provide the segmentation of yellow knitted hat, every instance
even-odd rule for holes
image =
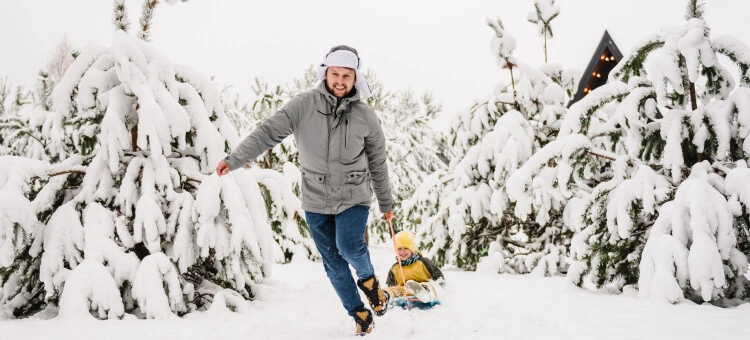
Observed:
[[[406,231],[401,231],[395,235],[395,241],[397,248],[408,248],[412,253],[417,252],[417,248],[413,241],[413,236],[410,232]]]

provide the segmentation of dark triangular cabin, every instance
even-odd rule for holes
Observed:
[[[568,105],[569,106],[581,99],[596,88],[606,83],[610,72],[622,58],[622,54],[607,31],[605,30],[604,34],[589,63],[579,82],[578,90]]]

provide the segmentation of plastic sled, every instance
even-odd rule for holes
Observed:
[[[433,308],[435,306],[440,305],[440,301],[436,297],[433,301],[427,302],[420,301],[416,296],[410,295],[406,297],[401,296],[395,299],[394,304],[395,306],[399,306],[403,309],[412,309],[416,308],[421,310],[425,310]]]

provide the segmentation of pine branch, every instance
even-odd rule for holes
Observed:
[[[143,4],[142,11],[142,15],[140,19],[140,31],[137,37],[145,41],[150,41],[150,33],[151,23],[153,19],[153,13],[155,8],[158,4],[158,0],[145,0]]]
[[[516,99],[517,93],[515,86],[515,83],[513,71],[513,67],[515,66],[511,61],[506,59],[507,65],[509,66],[507,66],[510,72],[511,82],[512,87],[514,100]],[[517,102],[515,103],[516,109],[520,109],[520,106]]]
[[[695,84],[694,82],[689,82],[689,91],[691,102],[691,107],[694,112],[698,107],[697,104],[697,98]]]
[[[186,176],[186,181],[190,181],[198,183],[202,183],[202,181],[200,180],[189,177]]]
[[[142,13],[141,17],[139,21],[140,25],[140,31],[136,37],[145,41],[150,41],[150,29],[152,26],[154,11],[160,0],[144,0],[142,8]],[[187,2],[187,0],[180,0],[183,2]]]
[[[509,243],[521,248],[525,248],[529,245],[527,243],[520,241],[516,241],[511,239],[507,237],[503,237],[502,240],[503,241],[507,243]]]
[[[736,64],[739,69],[740,84],[750,84],[750,63],[744,51],[736,47],[741,45],[721,44],[717,44],[712,41],[712,47],[714,51],[723,55],[730,59],[734,63]]]
[[[84,174],[85,176],[86,172],[86,171],[71,169],[72,170],[67,170],[49,174],[47,177],[53,177],[58,176],[75,173]],[[30,178],[30,181],[32,181],[40,179],[40,177],[38,176],[34,176]]]
[[[685,20],[689,20],[694,18],[703,19],[705,11],[704,12],[705,5],[702,1],[698,0],[688,0],[687,10],[685,16]]]
[[[546,64],[548,61],[548,52],[547,39],[547,35],[548,27],[546,23],[543,31],[544,45],[544,58]]]
[[[652,40],[648,41],[637,49],[624,63],[613,70],[615,79],[618,79],[627,84],[629,81],[631,76],[640,76],[647,58],[651,52],[664,46],[665,42],[659,37],[654,37]]]
[[[609,155],[604,153],[602,150],[598,150],[593,148],[591,148],[587,150],[587,153],[594,156],[606,159],[613,161],[617,160],[616,159],[612,154]]]
[[[113,20],[116,30],[122,30],[127,32],[130,24],[128,19],[127,12],[125,4],[125,0],[114,0]]]
[[[44,148],[48,147],[47,146],[46,143],[43,142],[35,136],[30,132],[24,129],[20,130],[19,129],[19,133],[22,133],[27,135],[31,138],[36,141]]]

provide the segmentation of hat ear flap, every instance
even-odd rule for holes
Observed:
[[[368,98],[372,96],[372,94],[369,85],[361,71],[358,69],[355,70],[356,79],[355,86],[360,90],[363,97]]]
[[[328,66],[324,64],[320,64],[317,70],[317,75],[319,80],[323,80],[326,79],[326,73]]]

